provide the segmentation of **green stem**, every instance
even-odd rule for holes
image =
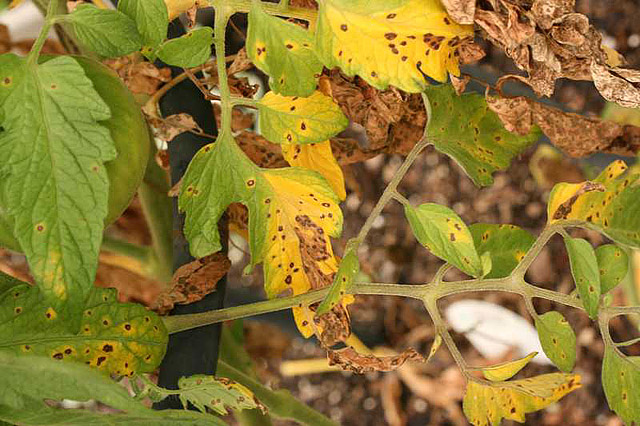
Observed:
[[[466,362],[461,354],[448,330],[447,325],[441,316],[438,308],[436,300],[425,297],[424,300],[424,305],[434,324],[437,334],[441,336],[451,355],[465,377],[469,377],[469,374]]]
[[[51,29],[55,22],[55,14],[58,7],[58,0],[51,0],[48,5],[44,24],[27,58],[27,63],[30,65],[35,65],[40,54],[40,52],[46,41],[49,33]]]
[[[561,229],[559,225],[547,225],[538,238],[512,273],[512,276],[523,279],[527,270],[553,235]]]
[[[288,7],[288,2],[286,2],[287,8],[278,3],[271,3],[261,2],[262,9],[268,14],[304,20],[311,24],[315,23],[317,16],[317,11],[312,9],[293,7]],[[217,9],[223,4],[235,12],[241,12],[245,13],[250,12],[253,0],[210,0],[210,3]]]
[[[218,3],[216,1],[215,10],[214,42],[218,79],[218,88],[220,93],[221,107],[221,133],[232,132],[232,111],[231,96],[226,69],[225,52],[225,36],[227,23],[229,18],[235,9],[235,5],[226,2]],[[226,138],[219,138],[220,141]]]
[[[135,244],[108,236],[105,236],[103,240],[101,248],[107,251],[123,255],[134,259],[143,264],[149,263],[151,258],[153,258],[153,251],[148,247]]]

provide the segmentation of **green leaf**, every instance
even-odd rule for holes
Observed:
[[[2,199],[14,224],[13,231],[27,257],[31,271],[44,296],[58,309],[64,306],[74,313],[81,311],[85,296],[93,286],[105,217],[107,213],[109,183],[104,163],[116,157],[116,150],[108,129],[98,123],[111,117],[109,109],[95,90],[79,64],[70,56],[60,56],[41,65],[32,65],[12,54],[0,55],[0,113],[4,130],[0,135],[0,167]]]
[[[163,0],[122,0],[118,2],[118,10],[126,15],[130,18],[135,21],[138,31],[142,38],[143,45],[147,47],[154,48],[161,44],[167,36],[167,30],[169,22],[167,6]]]
[[[240,410],[260,408],[264,409],[261,403],[255,398],[250,390],[244,386],[232,380],[199,374],[188,377],[181,377],[178,382],[179,392],[179,398],[185,408],[191,403],[199,410],[204,413],[208,408],[221,415],[228,414],[226,407],[236,410]]]
[[[310,96],[303,98],[296,96],[292,97],[282,96],[268,91],[258,104],[260,115],[260,128],[262,135],[272,143],[281,144],[302,144],[322,142],[337,134],[348,126],[348,120],[344,115],[339,107],[332,98],[317,91]]]
[[[613,161],[595,180],[574,184],[562,183],[555,185],[549,196],[548,207],[548,223],[561,223],[565,221],[579,224],[601,232],[616,242],[634,247],[640,248],[640,214],[640,187],[637,183],[640,177],[640,173],[631,170],[625,174],[627,167],[622,160]]]
[[[492,267],[491,272],[484,278],[500,278],[507,277],[519,263],[533,244],[535,239],[530,233],[513,225],[504,225],[476,223],[471,225],[469,229],[473,237],[475,246],[479,254],[482,255],[489,252],[492,262]]]
[[[591,319],[595,319],[597,315],[601,290],[599,269],[594,249],[589,242],[583,239],[566,237],[565,244],[568,252],[572,274],[581,299],[586,311]]]
[[[209,27],[202,27],[189,32],[181,37],[168,40],[161,44],[157,52],[157,57],[167,64],[186,68],[190,68],[198,66],[208,61],[211,56],[211,46],[213,42],[213,30]]]
[[[125,389],[104,375],[84,365],[75,363],[64,363],[45,357],[33,355],[16,355],[0,350],[0,369],[4,370],[0,378],[0,419],[13,423],[28,425],[74,424],[81,425],[111,425],[115,424],[130,425],[219,425],[224,424],[214,417],[197,413],[174,410],[159,412],[148,408],[132,398]],[[118,410],[126,411],[127,414],[104,414],[82,410],[67,410],[52,408],[44,403],[44,399],[58,400],[69,399],[82,401],[94,399]]]
[[[504,381],[509,379],[519,372],[523,368],[537,355],[537,352],[532,352],[525,357],[510,361],[486,367],[480,369],[486,379],[496,382]]]
[[[622,355],[614,348],[607,345],[605,348],[602,371],[602,382],[606,397],[610,408],[617,413],[625,423],[629,424],[640,419],[640,365],[632,360],[632,358]]]
[[[566,320],[562,314],[556,311],[549,311],[535,318],[535,326],[544,352],[551,361],[561,370],[568,373],[572,370],[575,364],[576,356],[576,336],[571,326]]]
[[[360,263],[356,252],[358,247],[350,248],[348,247],[341,261],[330,290],[325,299],[321,302],[316,311],[316,315],[322,315],[328,312],[341,302],[342,299],[351,287],[360,271]]]
[[[496,114],[488,108],[483,96],[473,93],[469,93],[458,96],[451,85],[428,86],[425,91],[431,105],[432,116],[429,122],[428,133],[436,148],[454,159],[464,170],[477,186],[485,186],[493,183],[492,175],[495,171],[506,169],[514,157],[538,140],[540,133],[537,128],[524,137],[507,131]]]
[[[601,293],[604,294],[616,287],[627,274],[629,265],[629,260],[625,251],[613,244],[607,244],[598,247],[595,251],[599,268],[601,287]]]
[[[253,2],[248,19],[248,29],[246,47],[248,57],[259,69],[269,75],[269,85],[274,92],[291,96],[310,96],[317,87],[316,75],[322,72],[323,66],[312,49],[313,45],[312,35],[302,27],[267,14],[263,10],[259,2]]]
[[[470,231],[459,216],[451,209],[437,204],[427,203],[415,208],[411,206],[405,206],[405,214],[418,241],[436,256],[455,266],[462,271],[472,276],[477,277],[482,276],[483,268],[472,238]]]
[[[33,354],[45,356],[52,359],[85,363],[107,374],[114,374],[120,376],[153,371],[160,363],[164,355],[168,339],[167,332],[160,318],[154,313],[137,304],[117,302],[115,289],[93,288],[86,301],[83,314],[79,321],[59,313],[43,299],[39,288],[14,280],[5,280],[0,285],[0,350],[24,355]]]
[[[107,9],[101,9],[89,4],[79,4],[67,18],[72,24],[78,40],[87,48],[105,57],[119,57],[139,50],[142,46],[142,39],[136,27],[136,23],[125,14],[115,10]]]

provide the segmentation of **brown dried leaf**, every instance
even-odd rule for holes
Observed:
[[[147,114],[147,118],[154,131],[154,135],[161,140],[168,142],[172,140],[178,135],[187,131],[193,131],[197,133],[202,133],[201,129],[190,114],[180,113],[163,118],[151,117]]]
[[[637,83],[640,83],[640,71],[617,68],[610,68],[594,61],[591,65],[591,71],[595,86],[605,99],[616,103],[624,107],[631,108],[640,108],[640,88]]]
[[[196,302],[215,290],[218,282],[229,270],[231,263],[224,253],[217,253],[194,261],[180,267],[174,274],[172,281],[173,287],[168,291],[164,292],[159,295],[153,307],[159,314],[163,315],[172,310],[175,304],[186,304]]]
[[[442,0],[442,5],[446,8],[447,12],[451,17],[456,22],[460,24],[473,24],[475,11],[475,6],[476,0]]]
[[[68,13],[72,13],[77,7],[79,5],[85,3],[83,0],[77,0],[73,1],[67,1],[66,4],[67,11]]]
[[[479,61],[486,56],[486,53],[482,47],[469,39],[465,39],[458,48],[459,60],[461,65],[466,65],[475,63]]]
[[[574,11],[575,5],[575,0],[535,0],[531,8],[531,14],[540,27],[544,29],[549,29],[557,19],[569,13]]]
[[[248,59],[245,47],[243,47],[237,52],[236,56],[231,64],[228,69],[228,75],[232,75],[252,68],[253,66],[252,62]]]
[[[462,94],[465,91],[466,87],[470,80],[470,76],[465,74],[463,74],[461,78],[459,78],[453,75],[450,75],[450,77],[451,83],[454,88],[456,93],[458,96]]]
[[[169,68],[158,68],[149,62],[133,62],[131,56],[126,56],[118,58],[106,60],[104,63],[115,71],[133,93],[152,95],[165,83],[171,81],[171,72]]]
[[[405,349],[402,353],[398,355],[378,357],[370,354],[366,355],[358,353],[355,349],[350,347],[338,350],[328,350],[327,357],[328,355],[329,365],[337,365],[345,370],[352,371],[358,374],[362,374],[375,371],[393,371],[399,368],[407,361],[426,362],[426,359],[412,348]]]

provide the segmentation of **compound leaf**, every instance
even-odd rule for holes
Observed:
[[[598,247],[595,251],[599,268],[601,288],[601,293],[604,294],[616,287],[627,274],[629,265],[629,260],[627,254],[619,247],[613,244],[606,244]]]
[[[549,311],[535,318],[535,326],[544,352],[551,361],[561,370],[568,373],[572,370],[575,364],[576,356],[576,336],[571,326],[560,312],[554,311]]]
[[[622,355],[613,347],[606,345],[602,370],[602,382],[606,397],[610,408],[618,414],[626,424],[631,424],[637,422],[640,417],[640,363],[636,363],[632,358]]]
[[[471,225],[469,229],[473,237],[475,246],[479,254],[483,255],[488,252],[492,261],[492,268],[490,273],[484,278],[500,278],[507,277],[519,263],[533,244],[535,239],[530,233],[520,228],[513,225],[508,225],[486,224],[477,223]]]
[[[480,277],[483,273],[482,263],[474,245],[473,239],[469,230],[460,217],[452,210],[442,205],[427,203],[415,208],[411,206],[405,206],[405,214],[418,241],[436,256],[455,266],[462,271],[474,277]]]
[[[136,27],[136,22],[120,11],[108,9],[100,9],[90,4],[79,4],[68,17],[81,44],[100,55],[107,57],[119,57],[139,50],[142,46],[143,40]]]
[[[156,48],[167,36],[167,29],[169,22],[167,7],[163,0],[120,0],[117,6],[118,10],[126,15],[130,18],[135,21],[138,31],[141,36],[143,45],[150,48]]]
[[[537,352],[533,352],[524,357],[519,359],[498,364],[487,367],[481,369],[484,377],[489,380],[496,382],[504,381],[509,379],[519,372],[523,368],[537,355]]]
[[[556,185],[549,196],[548,207],[548,223],[560,223],[564,221],[576,222],[594,229],[606,235],[614,241],[640,249],[640,215],[636,213],[640,210],[640,185],[637,184],[640,173],[624,173],[628,166],[623,162],[619,160],[612,162],[595,180],[576,184],[561,183]]]
[[[303,144],[323,142],[346,128],[348,124],[348,120],[344,115],[339,107],[332,98],[317,91],[308,97],[286,97],[268,91],[258,104],[260,115],[260,127],[262,135],[272,143],[281,144]]]
[[[4,131],[0,132],[0,156],[4,159],[0,164],[0,189],[5,207],[14,224],[13,231],[27,257],[32,272],[45,297],[59,310],[63,306],[75,313],[80,313],[85,296],[93,286],[108,201],[108,178],[104,163],[116,158],[116,149],[108,129],[98,122],[110,118],[110,110],[95,90],[81,67],[71,56],[61,56],[40,65],[31,64],[12,54],[0,55],[0,111]]]
[[[161,44],[156,52],[159,59],[168,64],[185,68],[190,68],[198,66],[208,61],[211,56],[211,46],[213,42],[213,29],[209,27],[202,27],[186,33],[180,37],[168,40]]]
[[[485,186],[493,183],[492,173],[507,168],[514,157],[539,139],[540,133],[539,128],[532,129],[528,135],[522,136],[507,131],[496,114],[488,108],[484,97],[475,93],[468,93],[458,96],[451,85],[430,86],[424,91],[430,102],[432,112],[427,133],[437,149],[453,158],[473,181],[477,186]]]
[[[358,75],[371,85],[381,90],[393,85],[404,91],[414,93],[423,91],[427,86],[426,76],[442,82],[447,81],[448,73],[459,75],[457,50],[462,39],[473,37],[473,26],[456,24],[448,15],[438,0],[411,0],[390,2],[382,0],[356,2],[347,0],[325,0],[320,2],[316,38],[317,51],[326,68],[340,67],[348,76]]]
[[[466,418],[475,426],[482,426],[499,425],[503,418],[517,421],[521,423],[525,421],[525,414],[540,410],[557,401],[570,392],[581,387],[580,376],[575,374],[557,373],[551,373],[520,380],[490,384],[486,384],[473,381],[468,382],[463,402],[463,408]]]
[[[572,274],[583,304],[590,318],[596,318],[599,305],[599,301],[601,293],[600,277],[596,255],[594,250],[590,243],[583,239],[566,237],[564,241],[568,252]]]
[[[310,96],[317,87],[316,75],[321,73],[323,67],[313,50],[312,36],[309,31],[299,26],[268,14],[263,11],[259,2],[253,2],[248,21],[248,29],[246,47],[248,57],[259,69],[269,75],[269,85],[274,92],[289,96]]]
[[[191,403],[204,414],[208,408],[221,415],[228,415],[227,407],[236,410],[240,410],[260,408],[261,410],[265,410],[264,406],[257,400],[249,389],[238,383],[228,379],[199,374],[188,377],[181,377],[178,382],[179,392],[179,398],[185,409]]]

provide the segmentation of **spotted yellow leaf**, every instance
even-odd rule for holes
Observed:
[[[304,168],[314,170],[321,174],[329,183],[340,200],[344,200],[346,196],[344,177],[341,169],[332,153],[330,142],[328,140],[323,142],[315,144],[295,145],[282,145],[282,152],[285,159],[291,166]]]
[[[345,129],[348,124],[348,120],[344,115],[339,107],[332,98],[317,91],[308,97],[294,97],[282,96],[268,91],[258,104],[260,119],[260,127],[262,135],[271,142],[279,144],[297,144],[318,143],[324,141]]]
[[[261,404],[250,390],[241,384],[225,378],[220,378],[212,376],[198,374],[187,377],[180,378],[178,382],[179,392],[178,396],[184,408],[187,409],[189,403],[205,414],[208,408],[220,415],[228,415],[227,407],[237,411],[248,409],[259,409],[265,412],[266,408]]]
[[[639,173],[635,172],[625,172],[627,168],[624,162],[619,160],[612,163],[594,180],[576,184],[561,183],[556,185],[549,196],[548,209],[549,223],[568,222],[575,222],[598,230],[617,242],[635,247],[640,247],[640,216],[636,213],[640,211],[640,187],[638,183]]]
[[[557,401],[570,392],[582,386],[580,375],[561,373],[551,373],[520,380],[496,383],[482,383],[474,380],[468,382],[463,403],[463,410],[468,420],[475,426],[499,425],[503,418],[517,421],[523,423],[525,419],[525,414],[540,410]]]
[[[533,352],[525,357],[510,361],[486,367],[480,369],[486,379],[496,382],[507,380],[514,376],[516,374],[530,362],[537,354],[537,352]]]
[[[442,82],[447,80],[448,73],[459,75],[458,60],[458,47],[463,39],[473,37],[473,26],[456,24],[447,14],[439,0],[410,0],[389,2],[384,0],[360,1],[338,0],[324,0],[320,2],[316,39],[317,50],[327,68],[339,67],[349,76],[358,75],[374,87],[384,89],[391,85],[411,93],[421,92],[427,86],[426,76]]]

